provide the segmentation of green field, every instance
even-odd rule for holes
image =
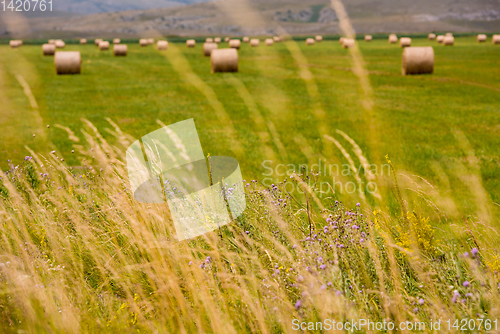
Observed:
[[[25,45],[16,51],[0,45],[0,86],[1,114],[0,151],[2,168],[7,167],[7,158],[19,164],[27,153],[25,145],[39,152],[56,149],[64,155],[69,166],[81,165],[81,159],[71,154],[72,144],[66,132],[53,125],[59,124],[69,127],[81,138],[82,118],[88,119],[113,143],[113,136],[104,130],[113,128],[105,118],[110,118],[125,132],[137,138],[160,127],[156,120],[168,124],[194,117],[205,154],[234,156],[239,160],[245,177],[262,180],[267,170],[262,166],[264,160],[272,160],[265,165],[292,164],[315,164],[322,158],[328,164],[347,164],[338,147],[322,139],[325,132],[334,137],[348,150],[350,146],[335,130],[342,130],[359,145],[370,163],[383,164],[387,153],[398,170],[424,177],[438,188],[441,196],[452,196],[459,213],[476,213],[481,203],[463,174],[477,174],[481,176],[482,185],[494,203],[499,201],[500,118],[500,68],[498,64],[500,47],[488,43],[478,44],[473,37],[457,37],[455,47],[446,47],[422,38],[413,38],[413,46],[433,45],[435,54],[435,74],[403,77],[401,73],[401,49],[382,40],[359,44],[373,92],[374,109],[368,114],[362,106],[362,93],[358,77],[353,73],[350,51],[342,49],[336,41],[327,41],[308,47],[302,42],[289,42],[254,48],[244,44],[240,52],[240,72],[233,74],[210,74],[210,59],[201,56],[201,42],[192,50],[181,44],[172,44],[167,52],[160,52],[151,46],[142,49],[137,45],[129,45],[129,56],[122,58],[114,58],[111,51],[100,51],[93,45],[67,45],[66,50],[81,50],[83,62],[81,75],[56,76],[52,57],[42,57],[40,46]],[[16,76],[21,75],[29,85],[39,106],[39,111],[33,110]],[[305,81],[303,70],[308,71],[313,76]],[[279,180],[284,178],[275,172],[271,177]],[[473,165],[470,152],[479,160]],[[320,118],[316,112],[317,108],[325,112]],[[355,179],[340,176],[343,182]],[[472,149],[467,151],[467,141]]]

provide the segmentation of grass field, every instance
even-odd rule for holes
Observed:
[[[82,51],[82,75],[56,76],[52,57],[42,57],[40,46],[26,45],[16,50],[0,45],[0,167],[10,170],[1,187],[0,213],[3,229],[0,236],[0,315],[7,332],[119,332],[291,332],[292,320],[359,319],[430,322],[439,315],[444,319],[478,318],[494,320],[500,317],[498,235],[500,125],[500,46],[489,43],[479,44],[471,37],[457,37],[454,47],[445,47],[423,39],[413,39],[413,46],[434,45],[435,74],[403,77],[401,73],[401,49],[382,40],[359,44],[370,83],[366,86],[349,50],[343,50],[337,42],[327,41],[310,46],[290,41],[251,49],[247,44],[240,51],[240,72],[229,74],[210,74],[210,59],[202,57],[200,43],[194,50],[173,42],[166,53],[129,44],[129,56],[115,59],[110,51],[99,52],[95,46],[67,45],[66,49]],[[381,167],[390,157],[390,174],[374,175],[380,193],[324,194],[314,185],[309,198],[286,192],[283,184],[273,191],[257,183],[248,187],[246,215],[221,231],[184,243],[176,243],[166,206],[140,204],[131,199],[125,180],[126,170],[120,162],[129,142],[156,129],[189,118],[194,118],[205,154],[237,157],[245,179],[283,181],[283,171],[319,163],[347,165],[352,158],[355,168],[364,161]],[[359,182],[352,173],[319,176],[329,181]],[[370,176],[360,172],[360,181],[369,182]],[[71,137],[60,125],[69,128],[78,138]]]
[[[457,131],[470,143],[478,162],[477,168],[486,191],[494,202],[498,202],[500,139],[498,132],[500,96],[500,70],[498,63],[500,48],[489,43],[477,44],[473,37],[458,37],[454,47],[445,47],[423,39],[413,39],[413,45],[433,45],[436,57],[435,73],[431,75],[401,77],[401,49],[382,40],[359,44],[373,89],[374,109],[372,115],[367,115],[362,106],[359,79],[352,73],[349,50],[342,50],[337,42],[328,41],[309,47],[298,43],[301,57],[294,56],[293,42],[252,49],[246,44],[240,51],[240,73],[211,75],[208,58],[201,57],[201,45],[189,50],[179,43],[166,52],[159,52],[152,47],[143,48],[129,44],[129,55],[124,58],[114,58],[111,51],[100,52],[92,45],[68,45],[66,50],[78,50],[82,53],[83,73],[76,76],[55,76],[52,57],[43,57],[39,46],[25,46],[16,51],[0,46],[0,62],[2,113],[2,130],[0,137],[1,166],[6,168],[8,159],[18,162],[26,156],[25,144],[36,150],[45,149],[47,141],[65,155],[67,165],[80,165],[82,160],[68,154],[72,144],[65,131],[54,127],[57,123],[70,128],[81,138],[82,118],[88,119],[99,129],[111,128],[106,118],[113,120],[125,132],[137,138],[159,128],[158,119],[167,125],[190,117],[195,119],[205,153],[234,156],[239,159],[245,177],[262,180],[268,171],[261,165],[266,159],[272,160],[271,167],[280,164],[315,164],[321,158],[329,164],[347,163],[338,149],[331,143],[321,139],[325,128],[330,136],[338,129],[350,136],[361,148],[371,163],[382,164],[387,153],[398,168],[424,177],[443,191],[454,195],[461,213],[472,213],[476,209],[467,184],[457,172],[463,167],[469,168],[463,146],[458,144]],[[15,74],[25,78],[39,106],[39,112],[33,111]],[[308,81],[301,78],[300,71],[307,68],[314,78]],[[313,111],[319,107],[325,112],[320,120]],[[310,95],[311,84],[317,91],[316,95]],[[112,136],[102,130],[105,139]]]

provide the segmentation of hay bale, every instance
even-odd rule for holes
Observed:
[[[57,75],[66,74],[81,74],[81,59],[80,52],[74,51],[67,51],[65,52],[59,51],[55,53],[54,62]]]
[[[308,45],[314,45],[315,43],[315,39],[311,38],[307,38],[305,42],[307,46]]]
[[[447,36],[445,35],[442,43],[444,44],[442,45],[449,46],[453,46],[454,44],[454,37],[452,36]]]
[[[260,43],[260,40],[258,39],[251,39],[250,42],[250,46],[253,47],[258,47]]]
[[[317,35],[316,34],[315,39],[317,42],[322,42],[323,40],[323,36],[319,35]]]
[[[55,45],[56,48],[61,49],[59,48],[64,48],[65,46],[65,42],[61,40],[56,40]]]
[[[390,34],[388,38],[388,42],[391,44],[394,44],[398,42],[398,38],[396,34]]]
[[[341,44],[343,44],[343,39],[344,41],[345,37],[340,37],[339,40],[339,44],[343,45]]]
[[[146,39],[141,39],[140,38],[139,43],[141,47],[145,47],[149,45],[148,40]]]
[[[113,44],[120,44],[121,43],[121,39],[120,38],[116,38],[114,39],[113,40]]]
[[[434,65],[434,52],[432,47],[406,47],[403,52],[402,57],[402,75],[417,74],[429,74],[433,73]]]
[[[407,47],[411,46],[411,38],[405,37],[401,37],[400,40],[400,47]]]
[[[428,40],[435,40],[436,38],[436,34],[432,33],[429,33],[428,36]]]
[[[224,40],[227,44],[230,40],[230,37],[225,37]]]
[[[493,35],[492,38],[492,44],[500,44],[500,35]]]
[[[155,39],[154,38],[151,38],[147,39],[148,46],[149,45],[153,45],[155,43]]]
[[[267,38],[265,41],[266,46],[272,46],[274,44],[274,40],[270,38]]]
[[[168,41],[162,40],[161,40],[157,42],[157,49],[160,50],[167,50],[168,48]]]
[[[23,44],[18,40],[12,40],[8,42],[10,43],[9,44],[11,48],[17,48]]]
[[[102,40],[103,42],[103,40],[99,38],[100,39],[96,39],[94,40],[95,46],[99,46],[99,44]]]
[[[125,56],[127,55],[128,49],[127,45],[123,44],[114,44],[113,49],[113,55],[116,56]]]
[[[249,43],[250,39],[248,36],[244,36],[242,40],[244,43]]]
[[[203,45],[203,55],[206,56],[211,56],[212,51],[217,49],[218,48],[218,44],[216,43],[209,43],[205,42]]]
[[[194,48],[196,44],[196,41],[194,39],[190,39],[186,41],[186,46],[189,48]]]
[[[484,34],[478,34],[477,37],[477,42],[481,43],[482,42],[486,42],[487,38],[488,37]]]
[[[445,37],[453,37],[453,34],[450,32],[449,32],[445,34]]]
[[[342,46],[344,49],[348,48],[352,48],[355,44],[355,40],[350,38],[344,38],[343,41]]]
[[[53,39],[49,39],[48,42],[48,44],[55,44],[55,41],[57,40]]]
[[[42,47],[42,52],[44,56],[52,56],[54,55],[56,50],[56,46],[53,44],[43,44]]]
[[[445,36],[443,35],[439,35],[436,37],[436,41],[439,43],[442,43],[444,39]]]
[[[83,45],[87,44],[87,39],[80,39],[80,44]]]
[[[214,37],[214,42],[217,43],[221,43],[222,41],[221,37],[216,37],[215,39]]]
[[[238,39],[231,39],[229,42],[229,46],[230,48],[239,49],[241,46],[241,41]]]
[[[221,72],[238,72],[238,53],[236,49],[231,48],[227,49],[217,49],[212,51],[211,56],[211,65],[212,73]]]
[[[372,39],[372,35],[365,35],[364,39],[367,43],[368,42],[372,41],[373,37]]]
[[[214,42],[213,38],[206,38],[205,42],[208,43],[213,43]]]
[[[282,40],[283,39],[279,36],[274,36],[273,38],[274,42],[281,42]]]
[[[109,41],[103,41],[99,43],[99,50],[104,51],[104,50],[108,50],[110,45]]]

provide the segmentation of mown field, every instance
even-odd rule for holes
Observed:
[[[352,53],[331,40],[311,46],[292,41],[254,48],[242,44],[239,73],[210,74],[210,59],[201,55],[201,43],[191,50],[175,42],[164,52],[129,44],[129,56],[118,58],[91,45],[67,45],[65,49],[82,51],[82,75],[56,76],[52,57],[42,57],[40,46],[26,45],[16,50],[0,45],[0,167],[10,170],[0,186],[2,223],[0,265],[0,319],[9,324],[8,331],[25,330],[32,332],[153,331],[166,332],[290,332],[292,320],[361,319],[429,322],[440,314],[444,320],[476,317],[493,320],[499,317],[498,226],[500,131],[500,46],[489,43],[478,44],[473,37],[456,37],[455,46],[445,47],[422,38],[413,38],[413,46],[434,45],[435,74],[403,77],[401,73],[401,48],[381,40],[358,44],[366,72],[355,70]],[[159,205],[149,206],[134,202],[128,194],[123,153],[130,141],[168,124],[194,118],[205,154],[237,157],[245,179],[259,181],[247,187],[247,211],[243,217],[224,229],[182,244],[176,242],[167,207]],[[269,191],[260,182],[278,182],[289,176],[280,173],[318,164],[319,159],[328,166],[338,164],[341,172],[318,177],[323,180],[345,183],[373,180],[364,171],[367,164],[376,164],[378,193],[323,193],[316,183],[308,198],[282,187]],[[364,163],[358,176],[341,173],[351,159],[355,168]],[[89,120],[114,148],[108,146],[83,119]],[[303,178],[306,184],[317,177],[309,172]],[[296,181],[289,181],[307,193],[306,186]]]

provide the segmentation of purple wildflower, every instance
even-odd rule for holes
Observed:
[[[477,248],[473,248],[471,251],[471,253],[473,257],[477,256],[477,255],[479,251]]]
[[[297,300],[297,302],[295,304],[295,308],[298,309],[301,307],[302,307],[302,302],[301,300]]]

